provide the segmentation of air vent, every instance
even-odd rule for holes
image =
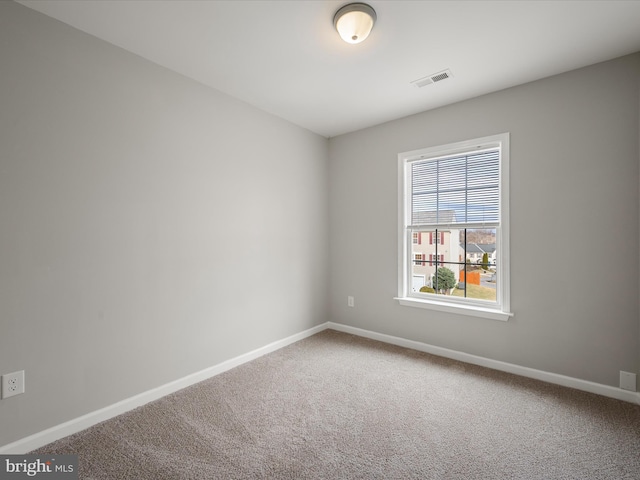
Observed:
[[[445,80],[453,76],[451,72],[448,68],[447,70],[441,71],[411,82],[414,85],[419,88],[438,82]]]

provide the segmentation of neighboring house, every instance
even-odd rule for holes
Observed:
[[[448,262],[458,262],[462,260],[459,255],[460,231],[454,228],[414,231],[412,235],[412,256],[413,260],[412,273],[412,289],[417,292],[423,285],[432,286],[431,280],[436,270],[436,260],[439,266],[444,266],[451,269],[456,275],[459,269],[456,264],[448,264]],[[415,225],[421,225],[437,223],[433,212],[419,212],[418,216],[411,221]],[[455,223],[455,211],[440,212],[441,218],[437,219],[439,223],[448,224]],[[444,212],[445,218],[441,217]]]
[[[496,260],[496,243],[484,244],[468,243],[467,248],[466,257],[469,262],[473,264],[478,264],[482,262],[483,257],[484,253],[488,253],[488,259],[490,264],[495,264]],[[464,245],[460,243],[460,256],[464,255]]]

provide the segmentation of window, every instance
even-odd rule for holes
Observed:
[[[401,304],[502,320],[506,320],[512,315],[509,310],[509,267],[508,186],[509,133],[399,154],[399,248],[398,299]],[[416,243],[416,239],[429,238],[428,242]],[[425,291],[419,291],[422,286],[431,287]]]
[[[429,266],[434,266],[435,263],[436,267],[439,264],[443,264],[444,262],[444,255],[442,254],[439,255],[429,254]]]
[[[429,244],[444,244],[444,232],[440,232],[438,233],[434,232],[430,232],[429,235]]]

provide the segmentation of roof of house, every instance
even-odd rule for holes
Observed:
[[[415,225],[446,224],[452,224],[456,222],[455,210],[440,210],[438,211],[423,211],[413,212],[412,217],[413,215],[412,223]]]
[[[485,253],[492,254],[496,249],[496,243],[487,244],[483,244],[469,243],[466,248],[467,253]],[[459,245],[464,248],[464,244]]]

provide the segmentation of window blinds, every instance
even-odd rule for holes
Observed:
[[[411,165],[411,226],[457,225],[462,226],[498,226],[500,222],[499,182],[500,168],[500,148],[490,149],[432,159],[414,161]]]

